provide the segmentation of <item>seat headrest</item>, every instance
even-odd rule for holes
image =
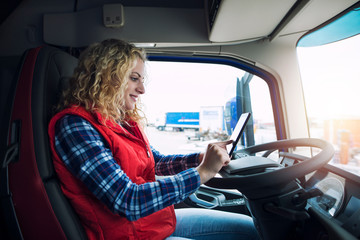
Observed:
[[[65,52],[56,48],[48,46],[45,46],[40,49],[35,63],[32,86],[31,108],[34,133],[34,140],[35,152],[38,154],[45,154],[47,155],[37,157],[37,162],[40,174],[43,180],[54,176],[54,170],[51,162],[47,161],[52,158],[48,150],[49,148],[47,129],[48,123],[55,112],[55,108],[60,98],[63,89],[68,86],[68,81],[71,77],[77,64],[78,59]]]

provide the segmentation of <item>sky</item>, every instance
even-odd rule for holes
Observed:
[[[237,77],[241,77],[245,72],[228,66],[212,64],[198,64],[163,62],[154,62],[148,62],[146,67],[147,77],[145,84],[146,93],[142,97],[142,101],[147,118],[151,120],[155,117],[170,111],[172,112],[181,111],[186,112],[199,111],[201,106],[223,106],[230,98],[235,96],[236,82]]]
[[[356,106],[360,103],[360,34],[349,39],[318,47],[298,48],[298,56],[300,60],[300,68],[308,114],[310,117],[314,117],[324,119],[336,116],[339,117],[360,117],[360,108]]]

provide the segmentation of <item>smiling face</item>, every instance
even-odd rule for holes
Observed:
[[[131,110],[135,109],[135,105],[139,96],[145,93],[144,80],[144,63],[141,59],[137,59],[135,67],[130,71],[130,75],[128,80],[127,87],[125,91],[125,104],[126,110]]]

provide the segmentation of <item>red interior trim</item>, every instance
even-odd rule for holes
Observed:
[[[32,81],[37,58],[41,47],[32,49],[28,52],[22,68],[16,92],[12,117],[12,121],[17,120],[21,120],[20,160],[9,165],[9,183],[17,216],[23,235],[25,239],[66,239],[65,235],[54,213],[50,203],[44,186],[37,167],[34,149],[32,121],[31,106]]]

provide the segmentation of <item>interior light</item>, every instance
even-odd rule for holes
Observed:
[[[134,43],[134,44],[136,47],[147,48],[155,47],[157,45],[154,43]]]

